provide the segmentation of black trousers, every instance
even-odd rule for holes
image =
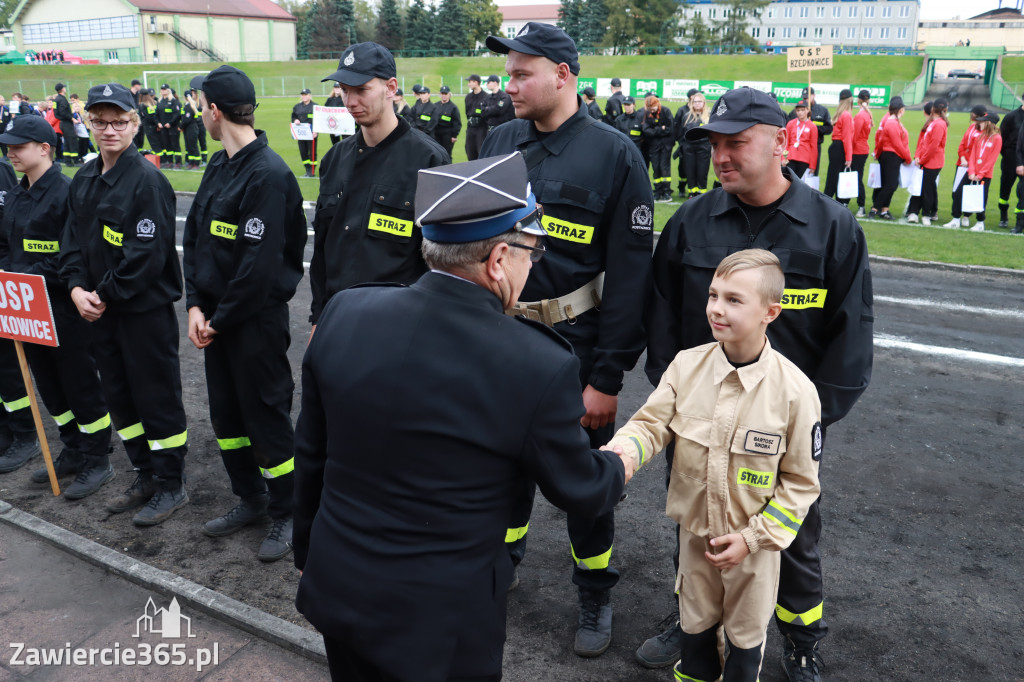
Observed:
[[[198,126],[194,123],[185,127],[182,132],[184,137],[186,151],[184,160],[186,164],[194,164],[198,166],[202,160],[198,143]]]
[[[145,125],[144,128],[146,137],[150,151],[154,154],[161,156],[161,162],[164,163],[163,154],[163,146],[160,131],[156,130],[155,125]]]
[[[465,150],[467,155],[467,160],[472,161],[478,159],[482,144],[487,134],[488,130],[487,126],[468,126],[466,129]]]
[[[67,311],[67,315],[55,315],[60,346],[55,348],[34,344],[24,344],[26,356],[34,377],[35,385],[48,411],[57,423],[63,447],[94,457],[106,456],[111,440],[110,418],[100,384],[92,349],[92,328],[84,319]]]
[[[852,160],[851,169],[858,173],[858,192],[857,203],[860,208],[864,208],[866,203],[866,196],[864,182],[864,170],[868,155],[866,154],[854,154]],[[848,203],[849,200],[839,200],[843,203]]]
[[[292,513],[294,434],[290,414],[294,384],[287,353],[290,342],[289,311],[286,303],[279,303],[265,309],[235,328],[219,332],[204,352],[211,421],[234,494],[246,500],[270,491],[270,515],[274,518],[289,518]]]
[[[828,152],[828,167],[824,190],[824,194],[831,198],[836,198],[838,186],[838,175],[845,170],[845,149],[842,141],[833,141],[829,147]]]
[[[178,128],[162,128],[158,131],[160,140],[161,158],[162,164],[181,164],[180,138]]]
[[[574,564],[572,581],[577,586],[588,590],[609,591],[619,580],[619,572],[609,565],[614,538],[614,510],[598,517],[581,517],[571,514],[567,515],[567,527]],[[527,532],[536,492],[536,484],[529,480],[525,485],[514,506],[506,537],[506,545],[514,565],[518,565],[525,556]],[[615,428],[613,423],[599,429],[586,429],[592,448],[598,448],[608,442],[614,434]],[[591,362],[586,358],[581,358],[581,390],[590,374]]]
[[[718,624],[701,633],[695,634],[683,633],[681,641],[681,659],[677,669],[689,679],[706,680],[718,680],[721,675],[723,682],[756,682],[762,661],[761,646],[738,650],[729,640],[726,632],[726,640],[729,646],[729,652],[725,661],[724,670],[720,660],[718,645]]]
[[[121,313],[108,310],[101,318],[92,324],[95,334],[94,354],[100,374],[102,388],[114,427],[123,440],[126,452],[134,467],[149,472],[174,488],[182,479],[187,436],[186,417],[183,407],[178,352],[179,326],[173,303],[168,303],[143,313]]]
[[[198,134],[198,144],[201,151],[201,158],[203,163],[207,163],[207,132],[200,118],[197,122]]]
[[[650,154],[651,165],[653,174],[653,181],[656,196],[659,192],[664,192],[671,193],[671,147],[665,144],[659,145],[651,145]]]
[[[32,416],[30,404],[13,341],[5,338],[0,338],[0,400],[3,404],[6,424],[12,434],[35,435],[35,424]],[[27,346],[32,344],[22,344]]]
[[[1006,220],[1009,212],[1011,192],[1014,184],[1017,181],[1018,213],[1021,208],[1020,203],[1023,196],[1021,186],[1024,182],[1016,173],[1016,167],[1020,164],[1024,164],[1024,161],[1018,161],[1015,157],[1007,158],[1007,156],[1002,156],[1000,165],[1001,171],[1001,175],[999,197],[998,201],[1001,219]]]
[[[936,180],[942,168],[934,169],[923,168],[921,195],[916,197],[911,196],[907,214],[922,214],[928,217],[936,215],[938,210],[938,189],[936,185]]]
[[[810,167],[809,163],[800,161],[790,160],[787,165],[797,179],[802,181],[802,179],[805,173]]]
[[[357,649],[343,641],[323,635],[324,643],[330,671],[332,682],[404,682],[399,678],[380,671],[375,665],[362,657]],[[500,682],[502,675],[495,675],[472,677],[449,677],[446,682]]]
[[[433,133],[434,139],[444,148],[451,158],[454,145],[452,138],[452,128],[444,128],[436,127]]]
[[[960,184],[954,189],[952,215],[955,219],[963,216],[970,217],[971,213],[964,213],[962,209],[963,187],[972,183],[965,174]],[[991,178],[982,178],[983,194],[983,207],[987,205],[987,199],[991,182]],[[975,214],[977,222],[985,222],[985,209]]]
[[[65,163],[77,161],[79,157],[78,148],[78,136],[73,122],[61,121],[60,124],[61,134],[63,138],[63,159]]]
[[[141,150],[145,147],[145,130],[146,126],[144,125],[140,125],[134,138],[133,137],[133,142],[138,149]]]
[[[303,164],[307,171],[315,173],[316,159],[316,155],[314,145],[316,140],[299,140],[298,145],[299,151]]]
[[[889,208],[892,197],[899,186],[900,174],[900,167],[904,161],[895,152],[883,151],[879,158],[881,177],[881,187],[874,190],[872,199],[874,208],[880,212]]]
[[[706,192],[708,175],[710,166],[710,149],[703,147],[692,149],[684,147],[681,152],[679,168],[680,175],[679,186],[681,195],[687,186],[689,196]]]

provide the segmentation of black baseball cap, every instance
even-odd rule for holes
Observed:
[[[466,77],[466,81],[472,81],[481,82],[481,77],[477,74],[471,74],[467,79]]]
[[[120,108],[125,111],[131,111],[135,109],[135,100],[130,90],[124,86],[118,83],[111,83],[94,86],[89,89],[87,101],[84,108],[88,110],[94,106],[100,104],[112,104]]]
[[[166,83],[160,86],[161,91],[162,90],[171,90],[171,86],[168,84]]]
[[[230,112],[239,106],[250,105],[256,108],[256,99],[254,85],[244,72],[232,66],[224,65],[213,70],[205,76],[198,76],[193,78],[189,84],[192,89],[203,92],[208,103],[216,104],[219,110]]]
[[[895,109],[904,108],[905,104],[901,96],[895,96],[890,99],[889,105],[889,109]]]
[[[930,115],[932,111],[933,105],[933,101],[929,101],[923,104],[923,110],[926,115]]]
[[[501,80],[497,75],[491,75],[488,77],[486,82],[490,83],[491,82],[495,82],[500,84]]]
[[[449,86],[445,85],[442,85],[438,91],[442,94],[449,94],[450,90]]]
[[[794,108],[809,108],[809,103],[805,100],[801,100],[796,103]]]
[[[631,96],[627,96],[623,98],[623,105],[629,104],[630,105],[635,105],[635,101],[633,97]]]
[[[593,87],[585,87],[582,94],[590,98],[596,98],[596,92]]]
[[[1000,117],[994,112],[990,112],[976,119],[979,122],[985,122],[998,123]]]
[[[423,87],[421,84],[417,83],[412,86],[412,92],[415,94],[419,94]]]
[[[972,114],[976,116],[974,117],[979,117],[983,116],[987,114],[987,109],[984,105],[978,104],[973,107],[970,112]]]
[[[808,88],[804,87],[802,91],[801,97],[805,99],[810,95],[808,94],[816,94],[813,88]]]
[[[421,86],[420,90],[418,94],[430,94],[430,88],[426,86]]]
[[[839,94],[839,99],[841,100],[845,99],[852,98],[853,94],[851,90],[847,88],[843,88]]]
[[[58,82],[55,86],[55,92],[59,92],[58,93],[66,87],[64,83]]]
[[[708,133],[712,132],[730,135],[738,133],[758,124],[766,124],[782,128],[786,126],[787,120],[777,102],[764,92],[753,88],[737,88],[724,93],[718,100],[711,112],[708,124],[690,129],[684,137],[689,141],[695,141],[706,137]]]
[[[687,97],[688,99],[692,97],[696,94],[700,92],[702,92],[697,88],[691,88],[687,93]]]
[[[403,91],[401,88],[397,88],[395,93],[395,97],[396,96],[400,97],[404,95]]]
[[[858,93],[858,99],[863,100],[870,100],[871,94],[869,90],[865,89],[861,89]]]
[[[311,90],[307,88],[303,88],[300,92],[300,95],[307,95],[311,94]]]
[[[621,87],[621,81],[620,79],[616,77],[611,79],[610,84],[613,87]]]
[[[140,81],[137,79],[132,79],[130,85],[133,86],[138,85],[142,85],[141,81]]]
[[[579,57],[575,42],[564,30],[554,25],[528,21],[513,39],[496,36],[487,36],[486,46],[495,53],[506,54],[513,50],[524,54],[544,57],[556,63],[566,63],[573,74],[578,75],[580,71]]]
[[[339,61],[338,70],[322,81],[333,80],[349,86],[360,86],[375,78],[381,78],[386,80],[397,77],[397,70],[395,60],[390,51],[382,45],[372,42],[364,42],[351,45],[346,49]]]
[[[8,124],[5,131],[0,136],[0,143],[12,145],[23,144],[31,142],[46,143],[53,147],[57,146],[57,136],[51,125],[42,116],[31,116],[25,115],[14,118]]]

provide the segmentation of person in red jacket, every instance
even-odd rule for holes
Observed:
[[[873,119],[870,109],[870,91],[863,89],[857,94],[858,106],[858,112],[854,118],[853,129],[853,153],[851,169],[858,173],[858,196],[857,200],[858,208],[856,217],[860,218],[865,216],[866,195],[863,180],[864,169],[867,159],[870,154],[870,149],[868,141],[873,127]]]
[[[961,202],[962,194],[961,185],[967,179],[968,150],[972,142],[980,133],[977,123],[978,119],[988,114],[984,105],[975,105],[970,112],[970,124],[963,136],[958,147],[957,156],[957,162],[959,181],[954,177],[953,200],[953,215],[958,217],[955,225],[952,220],[944,227],[968,227],[970,218],[961,215]],[[960,168],[964,169],[961,174]]]
[[[851,112],[853,108],[853,95],[851,90],[843,89],[839,95],[839,102],[834,119],[834,125],[832,133],[832,142],[828,149],[828,168],[824,192],[826,196],[838,198],[837,194],[839,173],[852,170],[853,152],[854,122]],[[838,199],[845,204],[848,200]]]
[[[948,101],[940,98],[926,105],[926,110],[929,115],[922,128],[918,141],[914,158],[914,165],[923,169],[923,177],[920,195],[911,197],[907,217],[908,223],[917,223],[919,213],[922,225],[931,225],[932,218],[938,211],[937,180],[940,171],[944,164],[948,122],[947,113]]]
[[[983,199],[982,210],[976,213],[976,223],[970,230],[977,232],[984,231],[985,212],[984,208],[987,203],[988,193],[995,165],[1002,147],[1002,138],[996,126],[1000,117],[994,113],[989,113],[978,118],[976,125],[978,133],[972,140],[967,150],[967,174],[954,194],[953,219],[945,225],[951,227],[966,226],[970,214],[961,213],[963,186],[968,183],[981,183],[983,187]]]
[[[802,178],[808,169],[815,175],[817,170],[818,148],[818,131],[816,126],[809,118],[809,105],[806,100],[802,100],[795,105],[796,118],[789,121],[786,126],[787,134],[787,148],[784,153],[783,165],[788,165],[796,178]]]
[[[882,186],[873,192],[873,206],[869,217],[885,220],[894,220],[889,210],[889,204],[895,191],[899,185],[900,173],[900,164],[911,164],[912,158],[909,148],[909,138],[907,130],[900,121],[906,110],[901,97],[897,96],[890,99],[888,113],[876,135],[875,151],[874,155],[880,164]]]

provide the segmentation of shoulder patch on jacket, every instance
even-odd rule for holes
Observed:
[[[151,241],[155,236],[156,227],[154,222],[148,218],[144,218],[137,223],[136,232],[136,237],[141,241]]]
[[[815,461],[820,461],[822,456],[823,448],[823,436],[821,424],[820,422],[816,422],[812,428],[812,459]]]
[[[556,331],[539,321],[531,320],[523,315],[517,315],[513,317],[518,321],[541,331],[550,338],[556,341],[557,343],[570,352],[573,352],[573,348],[570,342],[567,340]]]

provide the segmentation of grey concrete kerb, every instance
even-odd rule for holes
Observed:
[[[151,566],[17,509],[0,499],[0,521],[21,529],[71,554],[138,585],[168,597],[176,597],[193,608],[262,639],[321,663],[327,663],[322,638],[318,633],[296,625],[169,572]]]

